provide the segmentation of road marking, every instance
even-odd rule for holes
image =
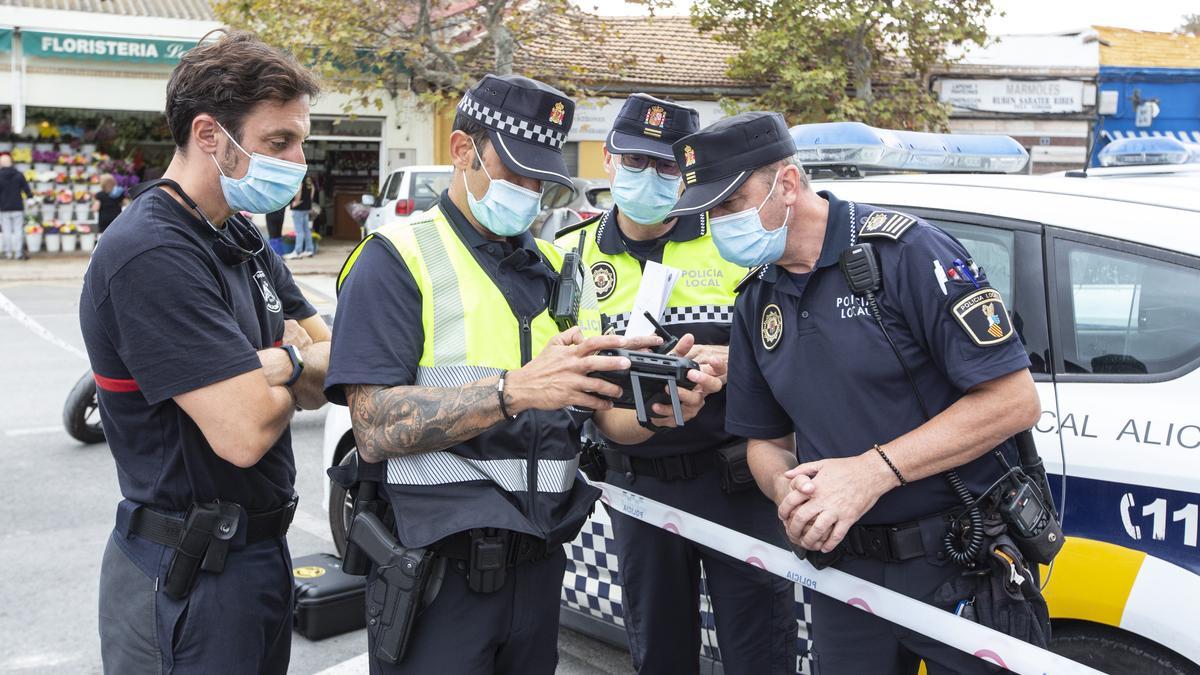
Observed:
[[[57,433],[64,433],[64,428],[60,425],[53,426],[19,429],[9,430],[5,431],[5,435],[11,437],[39,435]]]
[[[355,657],[326,669],[320,671],[315,675],[358,675],[366,672],[370,669],[368,655],[365,653]]]
[[[19,308],[6,296],[0,291],[0,310],[2,310],[43,340],[61,348],[70,353],[77,356],[86,362],[89,358],[83,351],[59,338]]]
[[[0,662],[0,671],[6,671],[33,669],[45,669],[63,665],[81,660],[79,656],[73,656],[61,654],[43,653],[42,654],[22,655],[12,657]]]

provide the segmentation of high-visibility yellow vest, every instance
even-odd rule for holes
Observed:
[[[681,271],[682,275],[674,287],[661,321],[663,325],[686,323],[732,323],[736,286],[746,273],[746,269],[723,259],[715,247],[705,219],[700,237],[685,241],[669,240],[665,243],[661,263]],[[618,226],[610,211],[580,226],[569,228],[560,234],[556,242],[561,247],[573,247],[577,244],[580,229],[588,230],[582,257],[591,274],[598,298],[600,311],[608,328],[622,334],[627,325],[642,278],[642,266],[635,257],[626,252],[610,255],[600,249],[599,244],[608,229]]]

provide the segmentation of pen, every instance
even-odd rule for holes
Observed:
[[[948,294],[946,285],[947,279],[946,273],[939,261],[935,259],[933,260],[934,274],[941,291],[944,296]]]
[[[953,265],[965,279],[970,281],[976,288],[980,287],[978,282],[974,276],[966,266],[961,259],[955,259]]]

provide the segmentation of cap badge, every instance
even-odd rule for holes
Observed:
[[[645,117],[645,125],[648,126],[661,128],[665,126],[666,118],[666,111],[662,106],[656,105],[652,105],[648,110]]]
[[[565,105],[561,102],[556,102],[550,113],[549,120],[552,123],[559,125],[563,123],[565,112]]]
[[[692,167],[696,162],[695,150],[689,145],[685,145],[683,149],[684,159],[684,167]]]

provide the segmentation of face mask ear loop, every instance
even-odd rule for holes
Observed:
[[[249,158],[253,157],[250,152],[249,154],[232,136],[220,123],[215,120],[214,121],[217,125],[235,146]]]

